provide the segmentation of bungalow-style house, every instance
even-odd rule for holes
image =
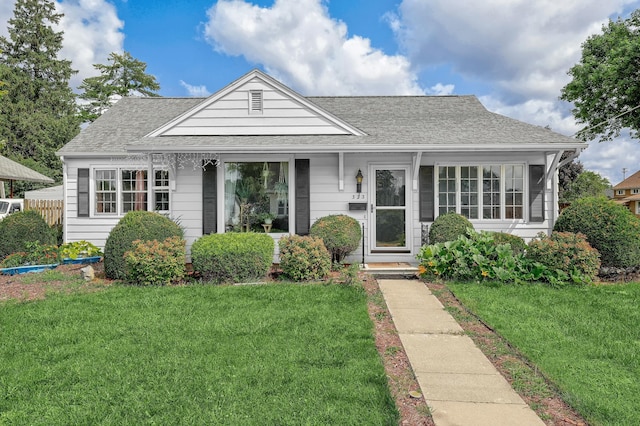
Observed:
[[[640,170],[621,182],[613,187],[614,201],[623,204],[628,207],[631,212],[640,218]]]
[[[426,242],[426,231],[437,216],[451,210],[468,217],[477,229],[509,232],[530,239],[540,232],[550,232],[558,213],[557,172],[563,152],[571,152],[568,161],[578,155],[586,144],[542,128],[489,112],[474,96],[348,96],[304,97],[259,70],[253,70],[207,98],[126,98],[119,101],[58,152],[64,164],[64,237],[67,242],[85,239],[103,247],[110,230],[128,210],[155,210],[177,220],[185,231],[188,247],[203,234],[247,231],[268,232],[275,240],[286,234],[306,234],[316,219],[333,214],[348,214],[360,222],[364,231],[363,247],[351,255],[352,262],[413,262],[421,245]],[[269,215],[273,220],[269,226],[263,219]]]

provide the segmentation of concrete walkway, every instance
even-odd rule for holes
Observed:
[[[421,281],[404,279],[378,279],[379,285],[421,389],[437,426],[467,425],[480,426],[526,426],[530,425],[543,426],[544,424],[475,345],[449,313],[445,311],[441,303]]]

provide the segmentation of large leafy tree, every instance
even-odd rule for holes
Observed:
[[[580,173],[576,180],[572,182],[567,190],[562,194],[561,201],[565,203],[570,203],[584,197],[594,197],[605,196],[605,191],[612,186],[608,180],[597,173],[590,171],[585,171]]]
[[[629,18],[609,22],[603,26],[602,33],[590,36],[582,45],[582,57],[579,63],[573,66],[568,73],[574,79],[562,89],[561,99],[575,103],[573,113],[578,122],[587,126],[577,134],[584,140],[592,140],[599,137],[603,140],[609,140],[618,136],[623,128],[629,128],[633,137],[637,137],[640,129],[640,10],[636,10]]]
[[[121,97],[130,96],[159,96],[157,92],[161,88],[154,76],[146,73],[146,63],[133,58],[130,53],[125,51],[122,55],[115,53],[111,53],[108,59],[108,64],[94,64],[94,68],[100,71],[100,76],[85,78],[79,88],[84,91],[79,98],[89,102],[81,106],[81,116],[83,121],[93,121],[109,108],[113,102]]]
[[[559,168],[558,172],[559,178],[559,183],[558,187],[560,200],[564,200],[564,192],[568,190],[572,184],[572,183],[576,181],[580,175],[584,170],[582,163],[574,159],[568,163],[563,166]],[[561,158],[561,162],[562,161],[568,158],[568,153],[564,153]]]
[[[63,33],[54,30],[52,26],[59,22],[62,15],[55,13],[55,4],[50,0],[16,0],[13,17],[9,20],[8,27],[9,37],[0,37],[0,80],[6,83],[3,88],[7,93],[0,98],[0,138],[3,142],[2,153],[22,163],[35,162],[44,169],[44,173],[59,181],[62,174],[61,164],[55,152],[79,132],[79,123],[74,95],[69,85],[69,81],[74,72],[69,61],[57,58],[62,47]]]

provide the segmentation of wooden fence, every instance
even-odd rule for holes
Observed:
[[[33,209],[39,212],[50,226],[62,224],[63,208],[64,202],[61,200],[33,200],[25,199],[25,210]]]

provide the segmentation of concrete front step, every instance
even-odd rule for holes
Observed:
[[[375,263],[366,263],[361,266],[361,270],[369,274],[377,276],[387,276],[410,277],[415,277],[418,271],[418,267],[405,262],[379,262]]]

